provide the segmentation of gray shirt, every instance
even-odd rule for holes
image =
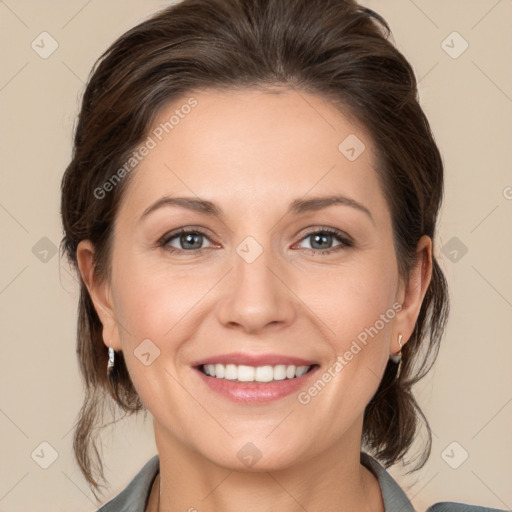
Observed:
[[[159,458],[156,454],[145,465],[121,493],[100,508],[97,512],[145,512],[152,484],[159,471]],[[385,508],[385,512],[416,512],[406,495],[391,476],[376,460],[362,451],[360,458],[362,464],[370,470],[377,477],[383,498]],[[425,512],[506,512],[496,509],[451,502],[440,502],[429,507]]]

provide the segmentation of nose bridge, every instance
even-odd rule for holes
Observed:
[[[294,315],[293,295],[279,277],[279,260],[273,252],[269,238],[265,237],[265,243],[261,244],[254,236],[248,236],[236,247],[233,256],[233,269],[229,275],[230,282],[218,308],[219,320],[224,324],[236,324],[249,331],[255,331],[264,327],[268,324],[285,323],[290,322]]]
[[[273,300],[276,298],[277,286],[274,267],[278,267],[277,258],[273,255],[270,242],[266,242],[264,247],[254,237],[249,236],[240,243],[236,249],[236,255],[234,258],[234,274],[236,281],[236,288],[239,293],[243,295],[250,294],[258,294],[262,293],[268,295],[267,299]]]

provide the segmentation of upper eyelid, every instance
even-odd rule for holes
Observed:
[[[346,233],[342,230],[325,226],[326,227],[321,227],[303,228],[307,231],[304,232],[302,229],[300,240],[304,238],[313,234],[326,232],[333,235],[341,238],[345,238],[348,240],[352,241],[352,237]]]
[[[211,243],[216,244],[211,238],[208,233],[201,229],[197,228],[178,228],[178,230],[174,230],[167,233],[162,236],[158,241],[158,245],[166,245],[172,240],[178,237],[183,234],[197,233],[207,238]],[[176,250],[182,250],[181,248]],[[188,252],[193,252],[191,251],[185,251]]]

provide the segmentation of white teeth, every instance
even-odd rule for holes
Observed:
[[[276,365],[273,369],[273,379],[276,380],[282,380],[286,379],[286,365]]]
[[[224,366],[220,364],[216,364],[214,368],[214,373],[212,374],[210,374],[219,378],[223,378],[225,375],[225,370]]]
[[[269,382],[301,377],[309,371],[311,366],[278,365],[274,366],[267,365],[255,367],[244,365],[224,364],[209,364],[202,366],[203,372],[207,375],[218,378],[230,380],[237,380],[241,382]]]
[[[296,372],[296,376],[299,377],[303,375],[308,372],[309,367],[307,366],[301,366],[297,368]]]
[[[295,366],[291,365],[286,367],[286,377],[289,378],[294,378],[296,369]]]
[[[229,364],[225,366],[225,373],[224,378],[230,380],[236,380],[237,378],[237,368],[234,364]]]
[[[250,382],[255,380],[255,368],[253,367],[243,365],[239,365],[237,369],[238,371],[237,376],[237,380],[244,382]]]
[[[273,380],[274,380],[274,371],[272,366],[262,366],[260,367],[256,367],[254,380],[258,382],[269,382]]]

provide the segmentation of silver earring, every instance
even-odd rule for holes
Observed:
[[[111,345],[108,350],[108,358],[107,369],[107,373],[109,376],[112,372],[114,367],[114,354],[115,354],[114,350]]]
[[[402,348],[402,344],[401,342],[402,338],[402,334],[399,334],[398,337],[398,342],[400,349],[400,351],[396,354],[390,356],[390,358],[395,364],[399,364],[401,360],[402,354],[401,355]]]

